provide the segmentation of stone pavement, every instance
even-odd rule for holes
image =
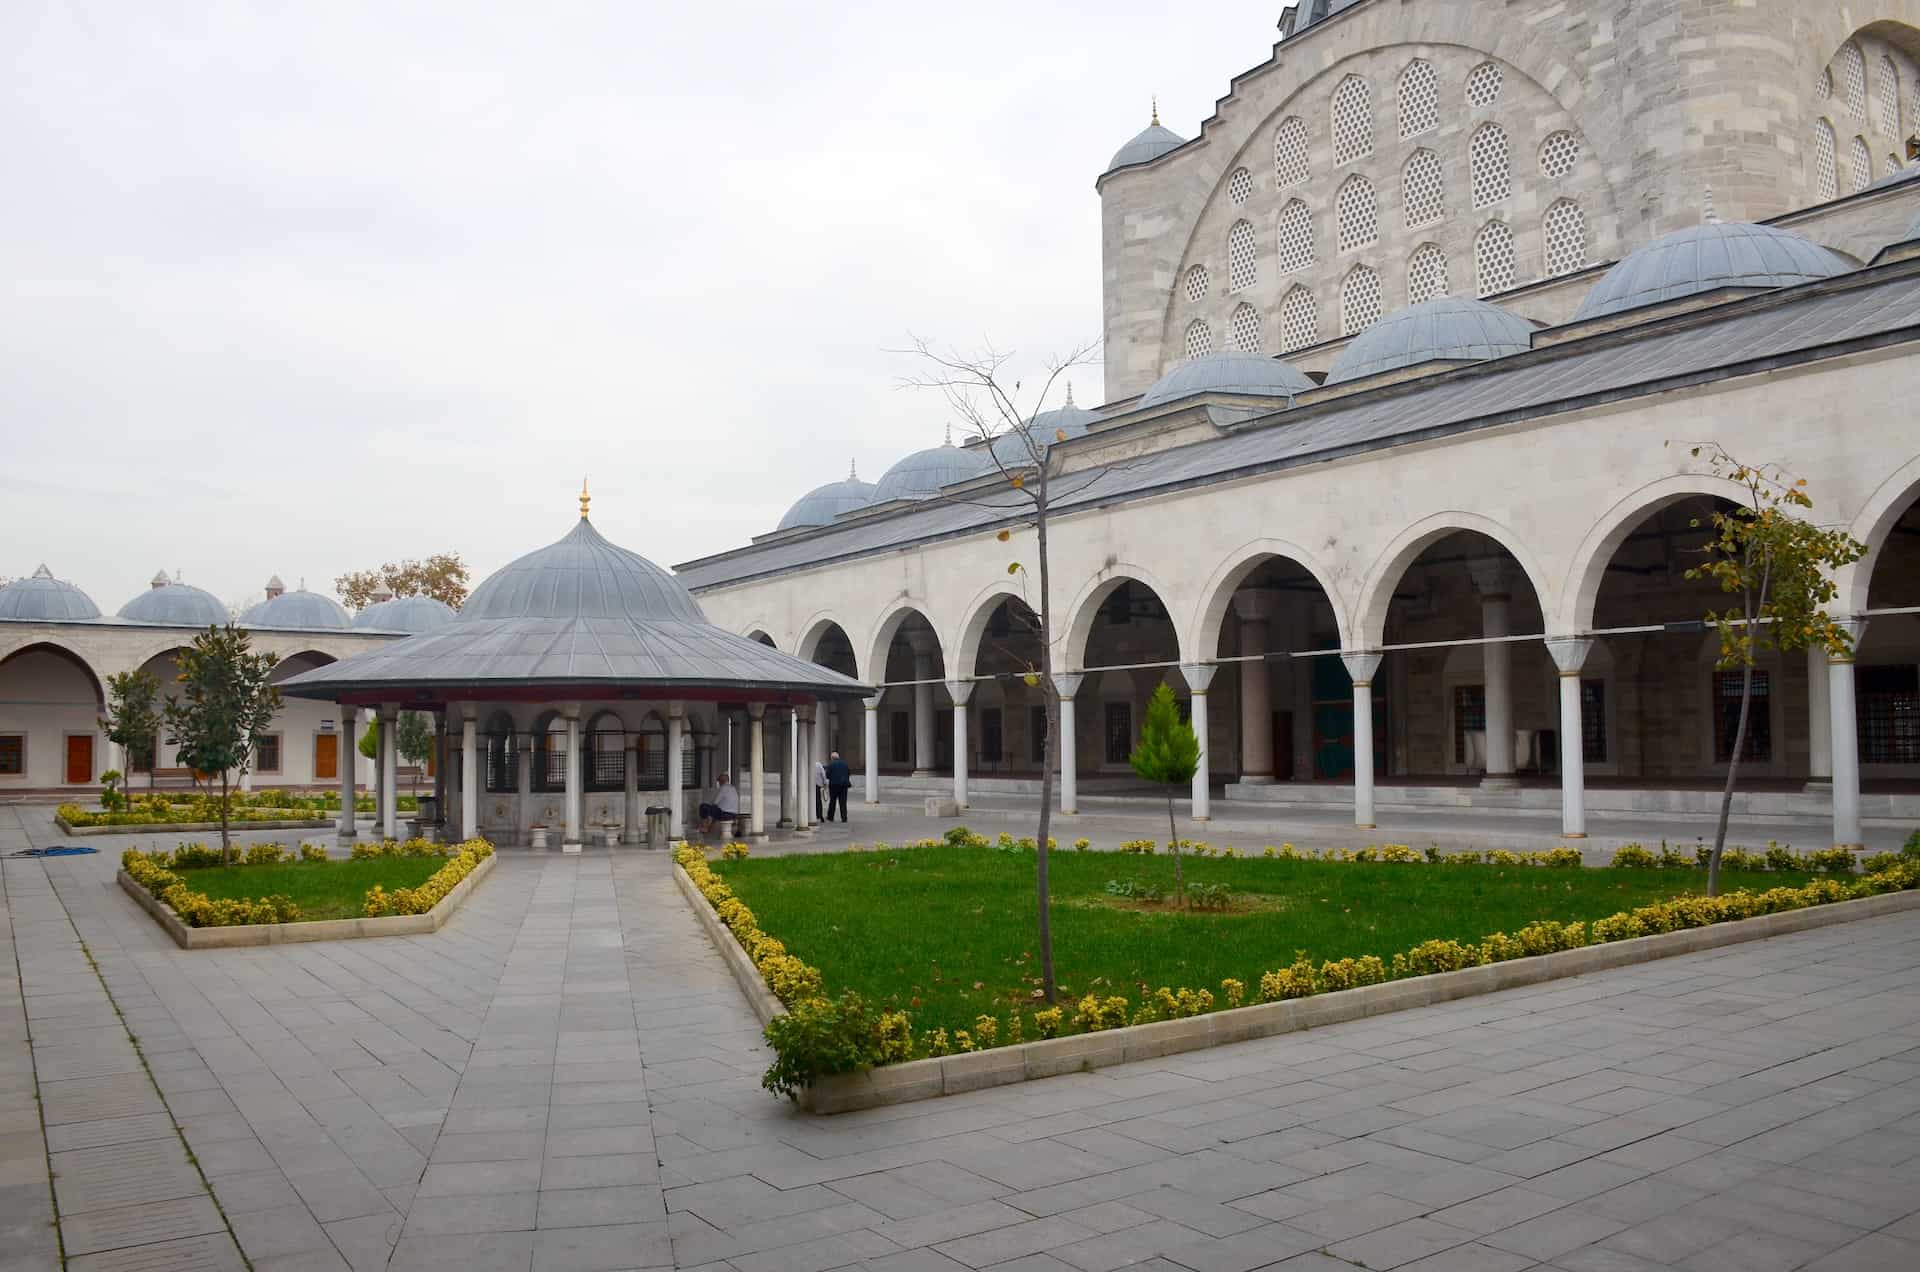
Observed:
[[[22,1018],[29,1026],[71,1267],[237,1267],[234,1240],[255,1268],[596,1269],[711,1266],[718,1272],[823,1272],[827,1269],[1220,1272],[1351,1269],[1858,1269],[1920,1267],[1920,914],[1891,916],[1247,1044],[890,1109],[816,1120],[758,1090],[765,1053],[744,1002],[672,886],[663,853],[594,851],[579,857],[511,853],[450,926],[433,936],[191,953],[176,949],[110,882],[121,841],[107,838],[98,857],[5,861],[0,871],[21,978],[6,986],[0,1081],[0,1268],[53,1268],[45,1149],[20,1097]],[[0,809],[0,852],[58,840],[40,809]],[[129,1067],[117,1007],[151,1067]]]

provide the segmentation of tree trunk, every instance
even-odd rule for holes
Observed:
[[[227,770],[223,769],[221,773],[221,839],[223,863],[232,865],[229,828],[230,814],[229,776]]]
[[[1043,996],[1050,1005],[1057,1001],[1050,921],[1049,841],[1054,767],[1060,753],[1058,690],[1051,680],[1051,615],[1047,512],[1047,467],[1043,461],[1037,474],[1036,525],[1040,599],[1041,664],[1039,672],[1046,709],[1048,737],[1041,784],[1041,799],[1038,822],[1036,876],[1037,929]]]
[[[1170,831],[1169,848],[1173,856],[1176,879],[1175,894],[1175,904],[1177,909],[1184,905],[1184,888],[1182,862],[1179,849],[1175,817],[1173,787],[1170,783],[1167,788],[1167,805]]]
[[[1708,896],[1719,896],[1719,878],[1737,772],[1749,726],[1753,670],[1750,662],[1743,670],[1743,685],[1740,711],[1718,818],[1715,840],[1708,866]]]

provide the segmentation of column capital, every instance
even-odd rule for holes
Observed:
[[[460,704],[460,719],[469,722],[476,721],[478,717],[478,704],[469,700]]]
[[[1370,684],[1380,665],[1383,657],[1383,653],[1363,651],[1351,653],[1342,653],[1340,657],[1351,679],[1357,684]]]
[[[623,750],[630,752],[637,750],[640,736],[632,732],[628,732],[623,735]]]
[[[1259,591],[1240,591],[1232,597],[1232,607],[1242,623],[1265,623],[1271,620],[1275,606],[1275,599],[1270,593]]]
[[[799,722],[803,724],[811,724],[815,718],[816,710],[815,705],[800,705],[795,708]]]
[[[686,703],[682,700],[670,700],[667,705],[669,719],[683,719],[686,714]]]
[[[759,721],[763,719],[768,705],[763,702],[754,702],[747,704],[747,710],[750,720]]]
[[[396,702],[383,702],[378,705],[377,714],[383,720],[396,720],[402,706]]]
[[[1466,562],[1476,588],[1485,600],[1510,599],[1514,577],[1513,563],[1505,557],[1483,557]]]
[[[968,702],[977,682],[965,680],[947,680],[946,687],[955,706],[965,706]]]
[[[1827,661],[1830,666],[1852,664],[1855,660],[1860,642],[1863,638],[1867,625],[1867,620],[1859,615],[1834,620],[1836,625],[1848,634],[1851,643],[1847,651],[1841,654],[1827,653]]]
[[[869,713],[877,712],[882,702],[885,693],[881,693],[862,699],[863,708]]]
[[[1076,696],[1083,684],[1085,677],[1084,673],[1053,674],[1052,679],[1056,691],[1062,699],[1070,700]]]
[[[1561,675],[1566,676],[1576,675],[1581,671],[1594,643],[1591,637],[1566,636],[1546,637],[1545,644]]]
[[[1216,664],[1180,664],[1180,671],[1194,695],[1204,695],[1218,669]]]

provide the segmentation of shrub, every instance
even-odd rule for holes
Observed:
[[[1804,859],[1807,866],[1812,869],[1833,874],[1853,874],[1855,858],[1849,849],[1839,846],[1834,846],[1809,853]]]
[[[1129,1001],[1123,996],[1110,996],[1104,999],[1090,992],[1078,1002],[1072,1022],[1080,1032],[1094,1032],[1121,1026],[1127,1023]]]
[[[1229,978],[1221,982],[1222,993],[1228,1008],[1237,1008],[1243,1004],[1245,995],[1245,984],[1237,979]]]
[[[299,849],[299,859],[305,863],[324,863],[331,860],[329,853],[323,846],[313,843],[302,843]]]
[[[949,847],[986,848],[989,842],[985,837],[963,825],[947,828],[942,837],[942,841]]]
[[[1202,909],[1227,909],[1231,901],[1231,892],[1226,884],[1196,882],[1188,884],[1186,889],[1189,901],[1194,907]]]
[[[285,851],[280,845],[273,843],[256,843],[245,850],[243,863],[248,866],[277,864],[283,861],[287,855]]]
[[[1392,974],[1394,979],[1457,970],[1478,965],[1481,961],[1479,947],[1466,945],[1454,940],[1428,940],[1403,953],[1393,955]]]
[[[742,842],[731,842],[724,845],[719,852],[723,859],[730,860],[744,859],[750,855],[750,846]]]
[[[815,996],[802,999],[768,1023],[763,1034],[776,1057],[761,1079],[764,1089],[796,1099],[804,1088],[822,1076],[860,1071],[910,1058],[912,1052],[911,1027],[904,1013],[880,1011],[859,993],[847,990],[837,1001]]]
[[[426,880],[413,888],[401,888],[388,892],[378,885],[368,891],[363,900],[363,913],[368,917],[422,914],[429,912],[493,852],[491,844],[483,839],[474,839],[452,846],[458,850],[445,864]],[[372,855],[394,856],[442,855],[404,852]]]
[[[1076,852],[1084,852],[1089,851],[1091,847],[1090,840],[1085,837],[1081,837],[1074,840],[1072,846]]]
[[[1643,846],[1636,843],[1629,843],[1616,851],[1610,862],[1610,866],[1616,868],[1649,869],[1656,868],[1659,863],[1652,853]]]

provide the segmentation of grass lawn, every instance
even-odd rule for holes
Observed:
[[[189,888],[216,899],[246,899],[284,893],[300,907],[302,920],[322,920],[362,916],[365,893],[377,884],[389,890],[419,885],[448,863],[445,858],[379,858],[322,863],[291,863],[257,866],[208,867],[176,870]]]
[[[1541,919],[1590,920],[1706,887],[1704,870],[1635,870],[1314,862],[1184,857],[1186,880],[1227,884],[1241,908],[1232,913],[1133,907],[1105,891],[1108,880],[1151,881],[1171,893],[1174,862],[1168,857],[1056,851],[1051,857],[1052,917],[1056,973],[1063,997],[1098,990],[1139,999],[1141,985],[1218,989],[1223,977],[1245,981],[1252,1002],[1262,972],[1289,964],[1301,950],[1314,961],[1372,954],[1387,958],[1432,937],[1471,941]],[[911,1012],[916,1028],[970,1028],[976,1016],[1034,1004],[1034,854],[938,847],[711,862],[770,934],[823,973],[830,994],[849,987]],[[1725,889],[1800,886],[1805,875],[1727,871]]]

